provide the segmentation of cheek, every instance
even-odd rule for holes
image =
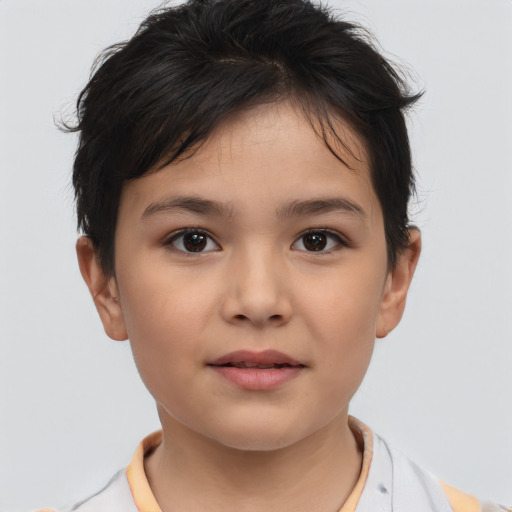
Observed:
[[[217,288],[209,281],[209,275],[192,272],[188,269],[173,268],[164,257],[158,258],[150,254],[147,256],[141,255],[137,258],[132,258],[129,265],[122,266],[123,273],[118,276],[121,301],[125,322],[130,339],[144,339],[146,343],[158,342],[171,336],[175,339],[179,335],[185,338],[193,337],[212,313],[212,308],[216,301],[214,295]]]
[[[307,282],[298,296],[301,297],[300,306],[303,315],[311,323],[311,329],[317,331],[320,339],[326,337],[349,341],[375,337],[375,328],[381,305],[384,276],[384,272],[366,272],[358,266],[351,267],[325,276],[315,276]]]
[[[370,361],[374,346],[376,334],[376,325],[380,309],[382,275],[376,273],[359,275],[355,272],[344,274],[340,272],[335,279],[323,284],[318,281],[310,284],[308,294],[302,294],[307,298],[302,301],[301,308],[308,329],[313,335],[316,341],[314,345],[315,358],[324,362],[326,370],[325,378],[330,386],[355,391],[365,374]],[[340,387],[340,380],[345,383]]]
[[[167,379],[180,378],[180,371],[201,363],[204,356],[202,342],[216,301],[214,297],[204,292],[201,282],[192,282],[177,275],[168,278],[165,273],[154,267],[153,271],[138,272],[137,278],[123,280],[119,275],[121,304],[126,327],[137,367],[142,378],[150,390],[159,385],[158,381]]]

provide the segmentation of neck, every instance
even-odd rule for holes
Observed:
[[[241,450],[229,447],[201,435],[169,417],[162,421],[163,433],[162,443],[145,461],[145,469],[151,488],[163,512],[179,512],[185,510],[203,510],[229,512],[277,511],[292,510],[296,512],[313,510],[338,511],[346,500],[356,483],[361,470],[362,450],[348,426],[348,418],[345,411],[325,427],[306,438],[289,446],[275,450],[263,451]]]

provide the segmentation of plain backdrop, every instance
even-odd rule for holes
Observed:
[[[410,119],[419,190],[414,219],[423,232],[424,249],[403,322],[387,339],[379,341],[367,376],[352,405],[352,412],[403,451],[446,481],[469,492],[512,505],[512,2],[508,0],[333,0],[329,3],[372,29],[389,58],[409,67],[415,87],[427,92]],[[128,343],[112,342],[106,337],[78,271],[73,247],[76,235],[70,174],[76,137],[58,132],[52,119],[72,110],[73,102],[86,81],[94,57],[103,47],[131,36],[147,12],[158,5],[154,0],[0,0],[0,511],[21,512],[44,506],[70,504],[102,487],[114,472],[126,465],[141,438],[159,427],[154,404],[142,385],[132,361]]]

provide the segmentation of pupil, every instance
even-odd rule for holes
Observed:
[[[304,237],[304,245],[307,250],[313,251],[317,251],[321,250],[325,248],[327,243],[327,237],[323,234],[318,233],[314,234],[309,234]]]
[[[189,233],[184,236],[183,242],[184,246],[188,251],[193,252],[198,252],[204,249],[206,245],[207,241],[207,237],[203,234],[199,233]]]

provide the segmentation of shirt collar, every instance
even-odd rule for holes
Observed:
[[[158,504],[150,487],[144,468],[144,457],[155,450],[162,441],[162,431],[157,431],[144,438],[138,446],[126,471],[128,481],[133,498],[136,506],[140,512],[162,512]],[[339,512],[355,512],[358,503],[366,483],[368,476],[373,453],[373,436],[371,430],[365,425],[353,417],[349,417],[349,426],[353,433],[363,453],[363,458],[361,472],[354,488]]]

